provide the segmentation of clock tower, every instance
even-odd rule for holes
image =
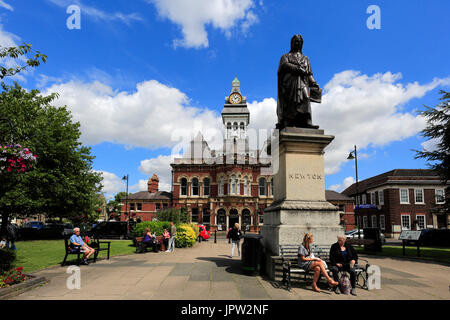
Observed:
[[[225,97],[225,103],[224,108],[221,115],[222,115],[223,122],[225,129],[225,141],[228,142],[232,141],[236,142],[240,140],[246,141],[247,135],[247,128],[249,123],[250,115],[246,102],[246,97],[241,94],[240,86],[240,82],[236,76],[232,83],[232,87],[230,95]]]

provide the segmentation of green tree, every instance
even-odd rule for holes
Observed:
[[[179,209],[171,208],[167,208],[169,209],[158,211],[157,216],[158,221],[168,221],[176,223],[174,224],[183,223],[187,223],[188,221],[188,217],[187,210],[184,208]]]
[[[110,200],[107,207],[108,214],[109,218],[113,213],[116,218],[120,218],[121,206],[122,200],[125,201],[124,199],[126,198],[126,192],[120,192],[115,195],[114,199]],[[128,194],[131,195],[131,193]]]
[[[441,102],[433,108],[431,107],[425,106],[425,110],[420,111],[421,115],[428,119],[426,128],[422,130],[422,135],[426,138],[435,140],[436,144],[436,148],[433,150],[424,150],[420,151],[416,150],[416,158],[425,158],[429,163],[429,167],[439,175],[443,183],[446,184],[450,179],[450,93],[442,90],[440,92],[441,96]],[[444,211],[448,214],[450,213],[450,201],[447,195],[444,207]],[[450,189],[447,185],[446,190],[446,195],[450,193]]]
[[[99,174],[92,171],[92,161],[94,157],[90,155],[90,148],[81,145],[79,138],[81,134],[79,128],[81,124],[72,121],[72,116],[66,107],[56,108],[50,104],[57,97],[56,93],[44,96],[37,90],[26,91],[16,83],[11,86],[2,83],[2,91],[0,95],[0,113],[8,118],[14,125],[15,129],[14,142],[25,146],[38,156],[34,170],[23,174],[7,175],[0,176],[0,211],[2,215],[2,230],[4,231],[5,223],[10,216],[43,213],[49,218],[64,217],[71,220],[83,214],[90,217],[98,206],[96,202],[96,193],[100,191],[101,185],[101,178]],[[6,128],[0,126],[0,132],[5,132]]]

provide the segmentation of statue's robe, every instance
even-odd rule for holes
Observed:
[[[312,71],[308,57],[299,52],[290,52],[282,56],[280,62],[278,70],[278,87],[277,110],[278,121],[280,129],[289,126],[304,127],[311,123],[311,108],[309,96],[309,90]],[[304,70],[305,74],[299,74],[297,70],[299,66]]]

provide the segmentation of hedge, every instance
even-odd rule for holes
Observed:
[[[194,224],[176,224],[177,232],[177,236],[175,240],[175,245],[177,248],[192,247],[195,243],[199,235],[199,228]],[[142,237],[144,234],[145,228],[149,227],[152,234],[156,233],[156,236],[160,236],[163,234],[163,230],[166,229],[170,232],[170,222],[166,221],[147,221],[136,224],[136,225],[133,231],[133,237]]]
[[[182,225],[177,226],[177,236],[175,240],[175,244],[176,248],[192,247],[195,243],[197,238],[196,234],[191,225],[186,224],[182,224]]]
[[[16,257],[16,254],[14,250],[8,249],[0,249],[0,275],[8,271],[13,268]]]

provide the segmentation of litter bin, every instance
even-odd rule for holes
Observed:
[[[364,250],[366,251],[377,252],[381,252],[382,250],[382,245],[381,232],[380,228],[364,228],[363,231],[364,240],[374,240],[376,241],[372,244],[365,244],[364,246]]]
[[[242,247],[242,267],[245,274],[254,275],[259,272],[260,272],[261,268],[262,252],[262,245],[261,240],[263,236],[256,234],[244,234],[244,241]]]

